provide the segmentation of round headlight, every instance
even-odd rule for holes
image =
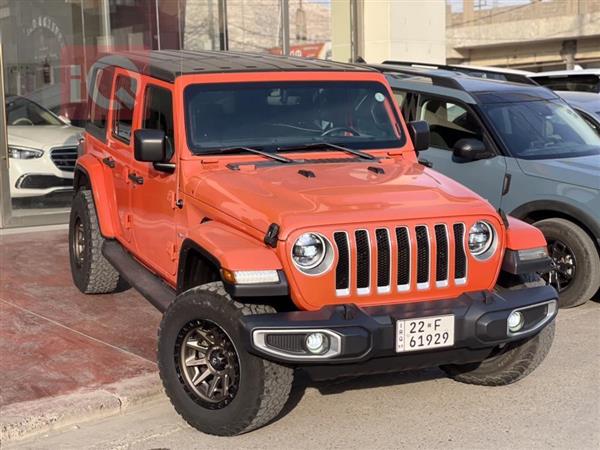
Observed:
[[[307,270],[318,266],[323,260],[325,258],[326,248],[325,240],[320,235],[313,233],[305,233],[299,237],[294,245],[292,252],[292,257],[295,264],[301,269]]]
[[[480,256],[489,250],[494,240],[494,232],[491,226],[487,222],[479,221],[472,225],[469,231],[468,243],[470,252],[474,256]]]

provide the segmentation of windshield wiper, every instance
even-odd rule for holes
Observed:
[[[288,158],[268,152],[249,147],[239,146],[241,147],[232,147],[221,149],[220,148],[219,153],[238,153],[241,151],[243,151],[263,156],[277,161],[283,163],[291,163],[294,161]]]
[[[352,149],[334,144],[327,142],[316,142],[312,143],[302,144],[297,145],[283,146],[277,148],[278,151],[301,150],[309,150],[321,148],[324,148],[328,150],[337,150],[354,155],[363,159],[372,160],[376,159],[376,157],[370,154],[357,150]]]

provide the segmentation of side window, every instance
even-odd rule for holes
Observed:
[[[456,142],[461,139],[468,138],[483,140],[483,132],[477,120],[471,112],[467,110],[464,106],[433,97],[427,97],[423,96],[418,111],[418,120],[424,120],[428,122],[431,132],[431,146],[433,147],[452,150]]]
[[[417,103],[418,96],[412,92],[408,92],[397,89],[394,89],[393,92],[400,109],[403,117],[406,122],[410,121],[415,120],[415,115]]]
[[[113,78],[113,72],[112,68],[106,67],[104,68],[99,68],[95,71],[90,92],[89,112],[90,116],[89,125],[91,125],[89,130],[94,136],[105,141],[106,137],[107,120],[110,102],[111,90]]]
[[[133,124],[133,117],[137,86],[137,81],[133,78],[126,76],[118,75],[116,79],[115,85],[113,105],[114,105],[113,122],[113,135],[124,142],[129,143]]]
[[[171,91],[167,89],[152,85],[148,85],[145,94],[144,112],[143,119],[142,128],[163,130],[167,139],[168,145],[173,146],[174,138],[172,96]]]

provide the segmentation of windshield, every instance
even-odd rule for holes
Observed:
[[[11,126],[57,125],[65,125],[53,113],[37,104],[23,97],[11,97],[7,99],[6,104],[7,124]]]
[[[531,101],[525,102],[482,105],[484,110],[510,152],[515,157],[525,159],[547,159],[586,156],[600,154],[600,138],[588,124],[573,110],[561,101]]]
[[[192,85],[185,89],[185,108],[188,145],[194,153],[211,153],[227,147],[244,146],[259,147],[271,151],[281,147],[321,142],[333,143],[354,149],[361,148],[386,148],[402,146],[404,141],[397,120],[393,118],[393,108],[386,89],[382,84],[374,82],[271,82],[255,83],[206,85]]]

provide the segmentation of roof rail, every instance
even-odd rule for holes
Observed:
[[[396,65],[378,64],[369,64],[370,67],[378,70],[383,73],[395,74],[402,74],[417,77],[427,78],[431,80],[432,84],[443,87],[465,91],[465,88],[461,85],[459,81],[454,78],[450,75],[444,75],[443,73],[435,72],[438,68],[416,67],[405,67]],[[435,71],[428,70],[426,69],[432,69]]]
[[[474,77],[482,78],[486,78],[503,81],[507,81],[531,85],[539,85],[525,73],[520,73],[514,70],[491,67],[477,67],[465,65],[450,65],[404,61],[386,60],[381,64],[386,64],[411,67],[418,67],[451,71]]]

